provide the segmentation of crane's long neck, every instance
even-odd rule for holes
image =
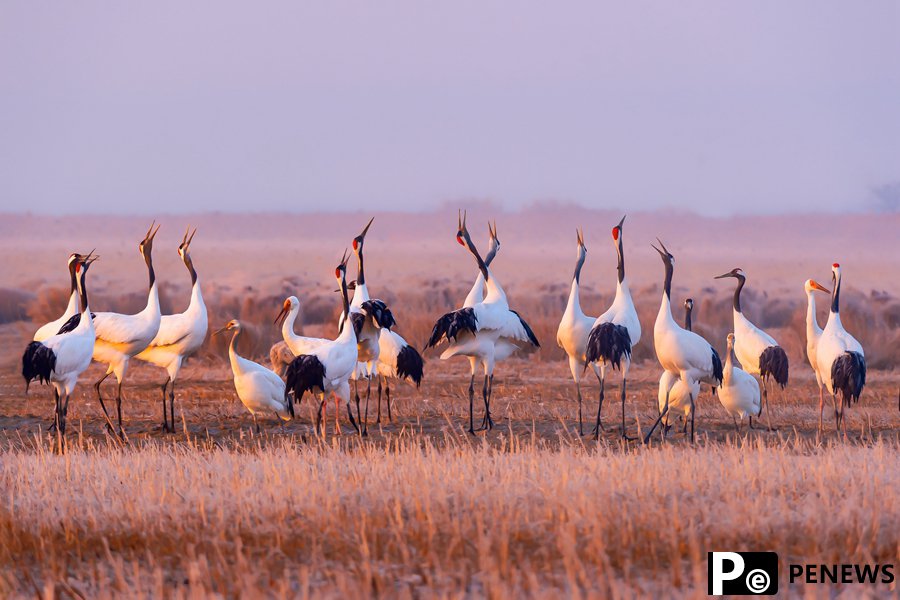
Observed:
[[[618,258],[617,269],[618,282],[621,284],[625,279],[625,273],[624,250],[622,236],[621,232],[617,239],[617,254]]]
[[[580,277],[581,273],[586,257],[585,252],[579,251],[578,257],[574,271],[573,278],[576,285],[580,283]]]
[[[569,296],[565,312],[577,316],[584,316],[580,303],[580,288],[577,276],[572,282]]]
[[[236,346],[238,338],[242,332],[241,328],[236,328],[229,345],[229,357],[232,369],[234,374],[241,374],[243,371],[243,367],[241,364],[241,357],[237,354]]]
[[[350,315],[350,304],[348,294],[346,279],[346,274],[342,271],[340,283],[343,313],[345,317],[341,322],[341,326],[339,339],[346,340],[352,340],[356,344],[356,336]]]
[[[806,320],[807,340],[813,340],[821,336],[822,330],[819,326],[817,321],[816,304],[814,293],[811,289],[807,294],[808,304],[807,309]]]
[[[363,248],[361,243],[356,252],[358,261],[358,273],[356,281],[357,286],[365,285],[364,265]]]
[[[299,313],[299,304],[292,306],[288,314],[282,323],[282,335],[285,340],[292,339],[298,337],[294,331],[294,326]]]
[[[692,331],[692,306],[685,306],[685,323],[684,328],[688,331]]]
[[[671,261],[667,260],[664,262],[665,268],[664,291],[666,300],[670,301],[671,295],[671,286],[673,277],[674,267]]]
[[[842,275],[838,274],[835,280],[834,288],[832,294],[831,307],[830,309],[831,313],[838,314],[839,312],[839,300],[840,296],[841,276]]]
[[[739,275],[735,278],[737,278],[738,282],[734,292],[733,301],[733,308],[736,313],[741,313],[740,296],[743,287],[745,283],[745,277]]]
[[[723,383],[730,380],[732,378],[735,358],[733,345],[729,344],[728,350],[725,362],[723,366]]]
[[[191,278],[192,286],[196,286],[198,279],[197,273],[194,267],[190,256],[186,251],[183,257],[183,261],[190,274]]]
[[[90,311],[88,300],[88,294],[86,286],[86,268],[82,266],[80,275],[77,280],[77,285],[79,289],[81,306],[83,307],[82,314],[88,313],[89,315]]]

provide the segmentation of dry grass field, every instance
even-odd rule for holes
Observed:
[[[395,388],[394,421],[375,425],[375,395],[369,404],[369,437],[354,435],[342,407],[343,436],[333,435],[334,405],[328,404],[328,435],[314,436],[308,398],[289,424],[262,419],[260,435],[234,393],[223,340],[213,340],[183,369],[175,403],[180,432],[166,436],[159,430],[161,370],[135,362],[125,389],[126,445],[108,436],[91,384],[104,372],[96,363],[85,373],[70,407],[67,450],[60,455],[47,428],[52,408],[49,389],[35,384],[26,398],[18,361],[36,323],[57,315],[65,301],[64,243],[42,246],[36,232],[53,221],[24,216],[0,220],[0,250],[13,258],[0,283],[0,596],[53,598],[358,597],[652,597],[705,598],[707,550],[774,550],[785,563],[900,563],[900,309],[897,254],[883,252],[900,224],[895,217],[860,217],[824,246],[825,221],[808,223],[812,248],[789,239],[798,223],[758,220],[773,232],[772,246],[751,244],[716,255],[715,244],[729,236],[749,240],[753,227],[727,233],[728,222],[692,218],[639,216],[625,234],[629,272],[644,328],[628,388],[626,412],[630,434],[645,431],[655,418],[658,369],[652,350],[652,323],[659,303],[661,266],[646,245],[658,229],[677,257],[675,296],[696,298],[696,328],[722,351],[730,319],[730,287],[710,278],[739,264],[750,274],[745,301],[749,315],[781,341],[792,360],[790,387],[772,396],[773,428],[735,431],[731,420],[705,387],[698,403],[696,444],[677,429],[645,446],[619,438],[618,374],[613,377],[602,412],[606,430],[598,441],[575,434],[576,403],[570,375],[555,344],[555,329],[568,289],[576,224],[592,223],[583,304],[594,315],[610,300],[615,263],[603,213],[556,213],[498,218],[503,248],[495,266],[515,306],[533,326],[544,347],[498,366],[492,408],[498,428],[473,437],[465,433],[467,363],[428,357],[422,389]],[[278,332],[271,323],[288,292],[301,297],[306,335],[332,334],[337,306],[329,269],[363,218],[291,217],[318,220],[313,239],[294,243],[287,221],[249,216],[244,230],[229,216],[200,218],[194,256],[215,327],[236,316],[249,325],[241,352],[262,362]],[[403,236],[397,215],[379,215],[367,245],[372,291],[393,303],[402,333],[420,349],[435,317],[459,302],[472,274],[471,263],[432,215],[408,218],[413,234]],[[818,397],[803,351],[804,279],[815,276],[828,286],[827,265],[838,259],[845,264],[844,323],[865,345],[871,370],[861,403],[849,409],[847,438],[837,436],[826,406],[824,435],[817,433]],[[100,234],[89,221],[69,231],[71,250],[97,249],[102,258],[92,270],[92,308],[140,308],[145,283],[136,249],[142,221],[108,218]],[[181,310],[186,302],[187,276],[161,234],[156,246],[165,310]],[[788,586],[783,565],[781,589],[786,597],[900,597],[898,586]],[[587,423],[596,415],[596,384],[585,390]],[[181,221],[169,217],[167,236],[180,239]],[[788,251],[797,256],[789,265],[776,259]]]

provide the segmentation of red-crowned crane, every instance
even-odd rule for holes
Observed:
[[[307,391],[319,395],[320,402],[317,412],[316,431],[325,434],[325,406],[326,394],[333,393],[335,401],[335,434],[342,434],[339,419],[339,402],[342,398],[346,403],[350,420],[355,429],[361,430],[354,421],[350,405],[349,379],[356,367],[358,358],[357,334],[352,322],[342,320],[338,337],[306,354],[302,354],[293,360],[286,371],[286,393],[292,393],[296,402],[300,402]],[[346,278],[346,267],[349,256],[346,251],[335,272],[341,294],[344,314],[349,314],[350,308]]]
[[[586,258],[587,251],[583,238],[583,234],[580,230],[576,232],[577,245],[576,264],[567,304],[557,331],[557,345],[566,352],[571,373],[575,383],[578,405],[578,430],[580,435],[584,435],[583,426],[581,381],[586,365],[590,364],[599,380],[601,380],[600,370],[596,362],[588,363],[586,357],[589,336],[597,318],[585,315],[580,305],[580,281],[581,271]]]
[[[199,279],[190,254],[190,245],[196,231],[191,232],[189,227],[178,249],[178,254],[188,271],[191,278],[191,296],[187,309],[181,313],[162,316],[158,332],[148,347],[134,357],[140,360],[151,363],[166,370],[167,378],[162,387],[163,431],[175,432],[175,417],[174,412],[175,384],[185,359],[200,349],[206,337],[208,326],[207,309],[203,299]],[[166,411],[167,389],[169,405],[169,418]]]
[[[767,389],[770,377],[783,390],[788,383],[789,365],[787,354],[774,338],[747,319],[742,312],[740,296],[747,277],[739,267],[719,276],[715,279],[735,278],[737,282],[733,299],[733,313],[735,340],[735,354],[745,371],[759,377],[762,382],[763,394],[763,401],[766,410],[767,426],[771,429]]]
[[[148,301],[145,309],[136,314],[130,315],[108,312],[96,312],[94,319],[96,338],[93,360],[107,365],[107,372],[94,385],[99,400],[108,424],[112,431],[112,424],[101,394],[100,387],[103,381],[111,374],[115,374],[117,381],[117,396],[118,435],[124,439],[125,435],[122,423],[122,386],[128,370],[130,359],[148,347],[156,336],[160,326],[161,318],[158,289],[152,262],[152,242],[160,226],[155,227],[153,223],[138,247],[148,269],[149,283]]]
[[[466,228],[465,217],[460,214],[457,241],[472,254],[485,280],[486,294],[482,302],[443,315],[435,324],[426,349],[445,341],[450,345],[441,355],[442,360],[458,355],[474,357],[484,366],[485,374],[482,393],[485,406],[483,428],[492,429],[494,425],[490,412],[490,401],[492,390],[493,372],[496,361],[507,357],[519,348],[519,344],[524,343],[539,347],[539,343],[530,327],[517,313],[509,308],[507,297],[501,286],[486,265],[474,245]],[[474,434],[474,372],[470,380],[469,393],[469,433]]]
[[[66,308],[62,315],[57,319],[47,323],[39,328],[34,334],[33,341],[41,342],[57,334],[60,328],[73,316],[81,312],[81,307],[77,285],[76,268],[78,261],[84,257],[78,253],[74,253],[69,256],[67,264],[70,276],[70,285],[71,289],[68,303]]]
[[[22,359],[22,374],[26,381],[26,385],[35,379],[51,383],[54,389],[56,430],[61,446],[65,433],[68,402],[80,376],[90,365],[94,349],[95,335],[88,299],[86,283],[86,274],[89,266],[97,257],[77,255],[75,262],[76,284],[80,297],[80,303],[83,308],[81,313],[77,313],[62,325],[58,333],[40,342],[34,340],[27,346]]]
[[[839,302],[842,277],[840,265],[835,262],[832,266],[833,286],[831,304],[828,320],[817,345],[816,354],[819,370],[828,391],[832,396],[837,430],[846,432],[846,426],[844,422],[844,408],[858,401],[866,382],[866,363],[863,349],[860,343],[849,333],[844,328],[841,321]],[[836,402],[838,391],[842,395],[841,403]]]
[[[628,439],[625,423],[626,384],[633,348],[641,339],[641,327],[626,278],[623,241],[623,227],[625,216],[612,230],[612,238],[617,254],[617,281],[615,297],[610,308],[596,319],[590,333],[586,353],[586,362],[591,363],[598,363],[600,368],[600,388],[597,420],[594,430],[595,438],[599,437],[601,426],[601,413],[605,390],[605,379],[608,368],[621,370],[622,380],[620,393],[622,410],[622,437]]]
[[[696,413],[695,397],[693,390],[696,383],[703,382],[718,386],[722,380],[722,362],[716,350],[702,337],[677,325],[671,313],[671,286],[674,270],[674,257],[657,238],[662,249],[651,246],[659,253],[665,268],[664,288],[660,307],[654,326],[654,345],[657,357],[664,370],[677,373],[686,386],[690,389],[691,441],[695,439],[694,428]],[[670,409],[667,404],[645,438],[646,443],[661,420]]]

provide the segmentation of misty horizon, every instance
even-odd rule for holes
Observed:
[[[379,211],[425,212],[484,200],[510,212],[548,203],[614,211],[676,210],[712,216],[797,213],[895,212],[900,208],[900,136],[899,5],[885,1],[850,6],[839,2],[613,5],[580,2],[560,8],[538,3],[425,5],[403,1],[391,4],[297,5],[282,1],[255,8],[237,2],[164,3],[125,7],[93,2],[47,7],[31,3],[4,5],[0,17],[0,212],[46,214],[293,213]]]

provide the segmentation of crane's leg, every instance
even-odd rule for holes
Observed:
[[[599,395],[598,412],[595,426],[592,431],[595,440],[599,439],[599,435],[602,428],[601,415],[603,401],[605,393],[604,389],[605,385],[605,377],[598,377],[600,385]]]
[[[258,422],[257,417],[255,413],[251,413],[252,415],[254,425],[256,434],[259,435],[260,433],[260,428]]]
[[[336,393],[333,393],[335,406],[335,435],[342,435],[342,431],[341,426],[339,420],[339,399]]]
[[[354,429],[357,433],[361,433],[360,432],[359,428],[353,416],[351,405],[349,399],[348,399],[346,404],[348,413],[349,420]]]
[[[488,400],[486,413],[488,424],[489,429],[492,429],[495,425],[492,419],[490,412],[490,402],[492,398],[493,378],[492,372],[488,377],[488,392],[487,396]]]
[[[393,423],[392,414],[392,408],[391,406],[392,402],[390,384],[389,380],[385,380],[387,407],[388,419],[389,423]]]
[[[488,424],[489,422],[489,411],[488,388],[488,376],[486,373],[484,376],[482,393],[484,406],[485,410],[482,423],[479,430],[484,430],[489,428]]]
[[[839,433],[840,429],[840,423],[838,410],[836,398],[836,394],[832,392],[832,397],[833,407],[835,419],[836,432]]]
[[[66,393],[64,402],[61,403],[62,417],[60,423],[60,432],[63,438],[65,438],[66,430],[67,409],[70,396],[67,390]]]
[[[360,399],[358,387],[359,385],[359,379],[358,376],[354,383],[355,392],[355,400],[357,412],[357,421],[359,425],[357,429],[361,434],[361,430],[359,428],[362,424],[362,418],[360,406]]]
[[[770,418],[769,403],[768,399],[767,384],[767,378],[762,378],[763,384],[763,399],[765,404],[766,412],[767,429],[771,431],[772,429]]]
[[[175,389],[175,379],[172,379],[169,394],[170,416],[171,433],[175,433],[175,420],[174,411]]]
[[[318,407],[316,422],[316,431],[317,435],[321,433],[323,437],[325,434],[325,425],[323,421],[325,409],[325,399],[323,393],[320,398],[319,409]]]
[[[54,415],[53,431],[59,431],[61,418],[61,401],[58,390],[54,387],[53,391],[55,404]]]
[[[735,429],[739,434],[740,431],[737,421],[734,415],[732,414],[733,421]]]
[[[162,414],[163,418],[162,429],[163,432],[168,432],[169,430],[168,422],[167,417],[167,408],[166,404],[167,398],[167,390],[170,379],[168,376],[166,380],[162,385]],[[173,425],[173,431],[174,429],[174,423]]]
[[[627,435],[626,431],[625,418],[625,411],[626,389],[626,378],[623,373],[621,388],[622,421],[622,437],[626,440],[631,440],[636,439]]]
[[[646,444],[649,442],[650,438],[657,427],[668,412],[669,408],[669,392],[667,392],[666,397],[665,405],[658,418],[652,426],[646,435],[643,443]],[[662,434],[665,435],[665,427]]]
[[[377,389],[378,397],[376,419],[376,424],[381,425],[381,413],[382,391],[382,381],[383,377],[378,375],[378,385]]]
[[[580,386],[580,381],[576,380],[576,386],[578,405],[578,427],[579,435],[582,436],[584,435],[583,430],[583,417],[582,412],[583,400],[581,391]]]
[[[818,425],[818,431],[821,433],[824,427],[823,423],[824,403],[824,398],[823,387],[819,384],[819,409],[820,409]]]
[[[116,398],[117,412],[117,416],[119,431],[119,435],[124,441],[125,437],[125,434],[122,422],[122,384],[121,379],[117,385],[117,394]]]
[[[691,443],[693,444],[695,440],[695,413],[696,409],[695,402],[692,392],[689,393],[691,412]]]
[[[101,392],[101,385],[106,378],[113,372],[109,369],[94,385],[97,396],[105,417],[108,429],[110,433],[114,433],[115,429],[113,425],[108,411],[104,404]]]
[[[475,375],[473,370],[470,380],[469,390],[469,427],[468,432],[471,434],[475,434],[473,417],[474,403],[474,381]]]
[[[371,388],[371,381],[372,375],[370,374],[366,377],[367,383],[365,407],[364,419],[362,424],[363,430],[362,436],[368,436],[367,423],[368,408],[370,396]]]

